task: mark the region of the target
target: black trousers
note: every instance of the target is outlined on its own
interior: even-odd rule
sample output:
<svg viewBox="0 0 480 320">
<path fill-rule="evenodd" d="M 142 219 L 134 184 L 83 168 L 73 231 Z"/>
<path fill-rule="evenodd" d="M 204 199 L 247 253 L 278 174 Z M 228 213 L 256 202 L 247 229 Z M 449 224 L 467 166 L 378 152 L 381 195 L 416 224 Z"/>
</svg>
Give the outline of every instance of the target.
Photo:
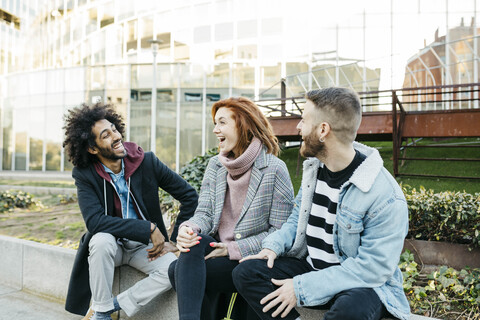
<svg viewBox="0 0 480 320">
<path fill-rule="evenodd" d="M 313 270 L 306 260 L 301 260 L 293 258 L 281 257 L 275 260 L 274 265 L 272 269 L 267 267 L 266 260 L 247 260 L 238 265 L 233 271 L 233 281 L 238 291 L 244 298 L 261 319 L 269 320 L 273 319 L 281 319 L 280 316 L 274 318 L 270 315 L 276 310 L 276 307 L 272 308 L 268 313 L 264 313 L 261 309 L 265 306 L 260 304 L 261 299 L 278 288 L 271 281 L 271 279 L 287 279 Z M 320 309 L 329 310 L 325 313 L 324 320 L 330 320 L 336 319 L 341 320 L 351 319 L 374 320 L 378 320 L 387 315 L 388 313 L 374 290 L 370 288 L 354 288 L 339 293 L 325 305 L 315 307 Z M 293 308 L 284 320 L 295 320 L 300 314 Z"/>
<path fill-rule="evenodd" d="M 202 238 L 199 244 L 190 248 L 190 252 L 180 254 L 178 260 L 174 261 L 169 267 L 168 273 L 171 284 L 177 293 L 177 297 L 179 314 L 179 319 L 184 320 L 218 320 L 225 318 L 232 293 L 237 291 L 233 283 L 232 276 L 232 271 L 239 263 L 235 260 L 231 260 L 227 257 L 222 257 L 205 260 L 204 256 L 214 250 L 209 246 L 210 242 L 217 242 L 217 240 L 207 235 L 199 234 Z M 235 320 L 258 319 L 255 313 L 240 295 L 237 295 L 231 319 Z"/>
</svg>

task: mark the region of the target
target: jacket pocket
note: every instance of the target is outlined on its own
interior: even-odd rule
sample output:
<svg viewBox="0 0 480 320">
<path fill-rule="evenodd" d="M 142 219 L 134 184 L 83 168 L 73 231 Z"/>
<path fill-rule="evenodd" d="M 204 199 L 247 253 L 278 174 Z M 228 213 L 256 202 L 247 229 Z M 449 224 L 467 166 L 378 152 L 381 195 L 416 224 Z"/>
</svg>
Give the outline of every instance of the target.
<svg viewBox="0 0 480 320">
<path fill-rule="evenodd" d="M 344 211 L 340 210 L 337 214 L 336 218 L 337 228 L 337 237 L 340 255 L 346 255 L 345 258 L 350 257 L 354 257 L 357 255 L 358 249 L 361 243 L 361 234 L 364 229 L 363 222 L 363 215 L 358 214 Z"/>
</svg>

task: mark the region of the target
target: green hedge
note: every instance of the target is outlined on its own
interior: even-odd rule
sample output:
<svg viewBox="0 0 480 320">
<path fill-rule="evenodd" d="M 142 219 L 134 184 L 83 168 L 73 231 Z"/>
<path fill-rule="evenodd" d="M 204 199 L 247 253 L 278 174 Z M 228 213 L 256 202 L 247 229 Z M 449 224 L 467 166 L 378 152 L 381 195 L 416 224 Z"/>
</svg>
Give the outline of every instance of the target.
<svg viewBox="0 0 480 320">
<path fill-rule="evenodd" d="M 410 215 L 409 232 L 409 237 L 424 240 L 443 241 L 457 243 L 470 244 L 475 247 L 480 247 L 480 193 L 471 194 L 464 192 L 443 192 L 435 193 L 422 187 L 418 190 L 407 185 L 403 185 L 402 188 L 407 200 Z M 199 192 L 206 167 L 210 158 L 217 154 L 217 149 L 210 149 L 205 155 L 196 157 L 180 169 L 180 175 Z M 178 205 L 170 195 L 161 190 L 160 195 L 163 210 L 167 212 L 170 219 L 174 221 L 178 212 Z"/>
<path fill-rule="evenodd" d="M 480 193 L 470 194 L 463 192 L 442 192 L 436 193 L 432 190 L 427 190 L 422 187 L 418 190 L 405 186 L 403 188 L 407 201 L 410 214 L 409 233 L 410 237 L 422 240 L 427 240 L 444 241 L 448 242 L 470 244 L 476 247 L 480 247 Z"/>
</svg>

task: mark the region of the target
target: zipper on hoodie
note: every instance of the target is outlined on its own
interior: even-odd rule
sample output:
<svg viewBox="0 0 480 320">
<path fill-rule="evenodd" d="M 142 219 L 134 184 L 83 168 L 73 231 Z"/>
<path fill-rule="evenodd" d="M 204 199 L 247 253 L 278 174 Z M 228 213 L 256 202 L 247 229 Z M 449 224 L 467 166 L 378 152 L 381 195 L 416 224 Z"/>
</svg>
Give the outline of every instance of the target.
<svg viewBox="0 0 480 320">
<path fill-rule="evenodd" d="M 140 214 L 144 221 L 145 220 L 146 222 L 146 219 L 141 210 L 133 194 L 129 188 L 128 191 L 133 199 L 134 199 L 135 203 Z M 120 200 L 120 204 L 121 203 L 121 199 L 115 185 L 112 181 L 109 181 L 110 185 L 111 184 L 117 195 Z M 123 217 L 123 207 L 121 204 L 121 209 L 122 219 Z M 106 193 L 104 196 L 106 197 Z M 127 202 L 127 206 L 128 208 L 128 204 Z"/>
</svg>

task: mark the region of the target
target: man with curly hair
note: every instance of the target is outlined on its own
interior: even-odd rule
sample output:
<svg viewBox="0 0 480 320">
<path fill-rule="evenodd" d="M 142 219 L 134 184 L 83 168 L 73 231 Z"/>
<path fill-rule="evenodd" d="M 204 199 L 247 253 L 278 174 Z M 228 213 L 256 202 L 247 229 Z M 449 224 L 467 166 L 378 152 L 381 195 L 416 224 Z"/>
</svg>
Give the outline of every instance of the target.
<svg viewBox="0 0 480 320">
<path fill-rule="evenodd" d="M 65 139 L 63 145 L 74 167 L 72 173 L 77 189 L 79 206 L 88 231 L 82 236 L 74 263 L 67 296 L 66 310 L 78 314 L 86 314 L 84 319 L 111 320 L 111 314 L 121 309 L 130 317 L 157 295 L 171 288 L 167 273 L 169 264 L 177 258 L 173 253 L 177 249 L 170 242 L 162 217 L 159 202 L 158 189 L 162 188 L 181 203 L 180 211 L 170 239 L 175 242 L 179 224 L 189 219 L 196 209 L 198 197 L 197 192 L 184 180 L 164 164 L 151 152 L 144 152 L 141 147 L 131 142 L 123 142 L 124 124 L 120 115 L 109 105 L 98 103 L 94 105 L 83 105 L 68 111 L 65 117 Z M 149 275 L 117 296 L 112 295 L 114 268 L 125 264 L 129 265 Z M 89 309 L 90 298 L 93 303 Z"/>
</svg>

